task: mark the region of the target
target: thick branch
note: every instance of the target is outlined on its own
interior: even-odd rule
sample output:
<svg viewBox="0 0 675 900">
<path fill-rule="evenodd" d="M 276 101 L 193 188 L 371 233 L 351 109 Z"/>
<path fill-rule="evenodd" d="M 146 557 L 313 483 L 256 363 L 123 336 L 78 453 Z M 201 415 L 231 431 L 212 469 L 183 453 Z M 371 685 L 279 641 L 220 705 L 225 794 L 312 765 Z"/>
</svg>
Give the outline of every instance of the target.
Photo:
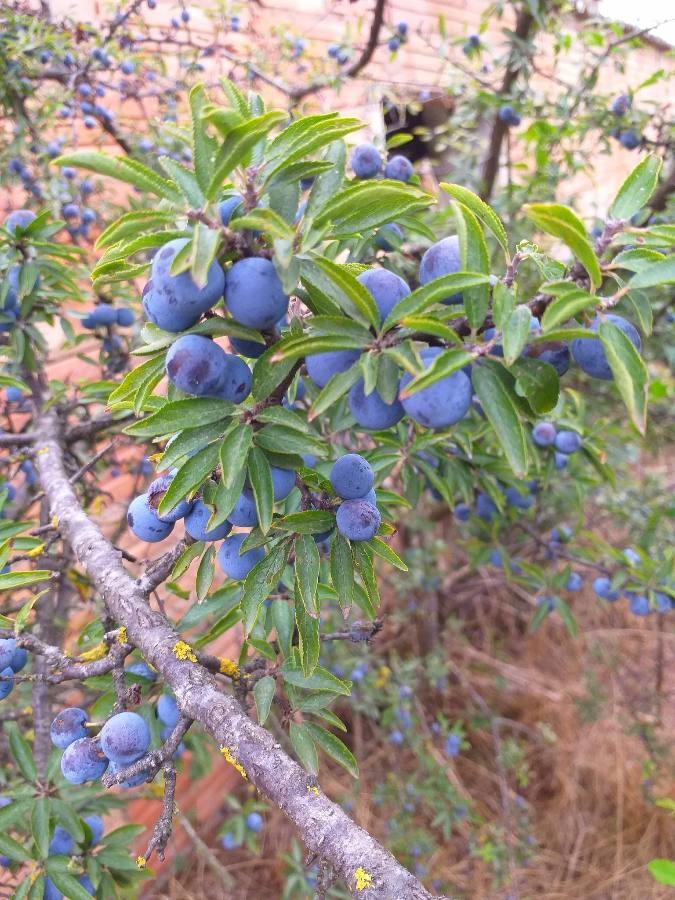
<svg viewBox="0 0 675 900">
<path fill-rule="evenodd" d="M 331 861 L 338 873 L 354 889 L 357 869 L 370 874 L 372 884 L 357 893 L 362 900 L 382 900 L 432 897 L 421 884 L 369 835 L 348 818 L 342 810 L 314 787 L 313 779 L 281 749 L 272 734 L 254 723 L 245 713 L 235 698 L 221 692 L 213 676 L 198 664 L 177 657 L 174 650 L 179 637 L 163 617 L 150 608 L 147 596 L 122 566 L 119 555 L 81 508 L 64 467 L 58 418 L 55 409 L 47 409 L 41 415 L 41 438 L 37 444 L 36 462 L 52 515 L 57 517 L 62 535 L 70 544 L 79 562 L 96 587 L 112 618 L 126 627 L 129 639 L 155 668 L 172 691 L 183 714 L 199 723 L 216 742 L 226 757 L 236 762 L 255 786 L 284 812 L 295 825 L 310 849 Z"/>
</svg>

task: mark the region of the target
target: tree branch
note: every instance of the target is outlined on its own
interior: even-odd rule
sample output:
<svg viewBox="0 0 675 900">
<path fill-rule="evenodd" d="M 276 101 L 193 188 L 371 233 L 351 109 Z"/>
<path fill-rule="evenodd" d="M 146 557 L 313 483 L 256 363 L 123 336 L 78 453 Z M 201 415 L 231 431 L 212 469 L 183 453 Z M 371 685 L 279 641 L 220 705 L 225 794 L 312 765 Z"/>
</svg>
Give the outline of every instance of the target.
<svg viewBox="0 0 675 900">
<path fill-rule="evenodd" d="M 399 900 L 424 900 L 433 896 L 379 844 L 315 787 L 313 779 L 281 749 L 274 736 L 251 720 L 234 697 L 221 692 L 215 679 L 200 665 L 178 657 L 174 649 L 179 637 L 162 616 L 150 608 L 147 595 L 122 566 L 120 556 L 82 509 L 64 467 L 60 423 L 55 409 L 46 409 L 41 397 L 37 397 L 41 426 L 41 437 L 36 443 L 36 464 L 50 507 L 51 515 L 57 517 L 61 533 L 71 546 L 78 561 L 99 592 L 110 615 L 127 629 L 128 638 L 154 667 L 174 694 L 182 715 L 197 721 L 217 743 L 226 759 L 234 762 L 258 790 L 281 809 L 295 825 L 310 849 L 331 861 L 339 875 L 354 889 L 357 871 L 368 874 L 367 885 L 358 895 L 363 900 L 388 900 L 394 896 Z"/>
</svg>

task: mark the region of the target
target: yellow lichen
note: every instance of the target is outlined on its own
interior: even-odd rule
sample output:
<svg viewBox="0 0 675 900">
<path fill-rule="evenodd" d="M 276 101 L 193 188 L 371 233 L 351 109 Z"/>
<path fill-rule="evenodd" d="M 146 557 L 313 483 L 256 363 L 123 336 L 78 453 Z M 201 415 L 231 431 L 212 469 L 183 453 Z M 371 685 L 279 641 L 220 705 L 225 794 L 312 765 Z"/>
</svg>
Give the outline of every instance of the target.
<svg viewBox="0 0 675 900">
<path fill-rule="evenodd" d="M 234 679 L 239 678 L 241 673 L 237 664 L 229 658 L 221 657 L 220 660 L 219 670 L 221 674 L 225 675 Z"/>
<path fill-rule="evenodd" d="M 361 891 L 368 887 L 371 887 L 373 883 L 372 876 L 360 866 L 354 873 L 355 883 L 355 888 L 357 891 Z"/>
<path fill-rule="evenodd" d="M 136 859 L 136 865 L 139 870 L 141 870 L 145 868 L 147 864 L 147 862 L 146 858 L 142 856 L 138 856 Z"/>
<path fill-rule="evenodd" d="M 118 631 L 117 638 L 118 643 L 123 644 L 128 643 L 128 636 L 126 626 L 121 626 Z"/>
<path fill-rule="evenodd" d="M 58 516 L 54 515 L 53 515 L 51 519 L 51 524 L 53 528 L 57 528 L 59 523 L 59 521 Z"/>
<path fill-rule="evenodd" d="M 187 660 L 194 663 L 197 663 L 197 657 L 189 644 L 183 641 L 178 641 L 173 648 L 174 655 L 180 660 Z"/>
<path fill-rule="evenodd" d="M 317 786 L 309 785 L 308 784 L 307 789 L 308 793 L 312 793 L 318 796 L 320 795 L 320 792 Z"/>
<path fill-rule="evenodd" d="M 387 665 L 381 666 L 378 670 L 377 678 L 375 684 L 375 688 L 383 688 L 387 683 L 391 674 L 391 670 Z"/>
<path fill-rule="evenodd" d="M 100 642 L 90 649 L 79 654 L 79 658 L 85 661 L 93 661 L 101 659 L 107 655 L 108 649 L 106 643 Z"/>
<path fill-rule="evenodd" d="M 222 746 L 220 748 L 220 753 L 222 754 L 226 761 L 230 763 L 240 774 L 247 781 L 247 775 L 242 765 L 236 761 L 229 748 Z"/>
<path fill-rule="evenodd" d="M 38 556 L 42 554 L 45 548 L 44 543 L 40 543 L 35 547 L 31 550 L 25 551 L 25 555 L 30 558 Z"/>
</svg>

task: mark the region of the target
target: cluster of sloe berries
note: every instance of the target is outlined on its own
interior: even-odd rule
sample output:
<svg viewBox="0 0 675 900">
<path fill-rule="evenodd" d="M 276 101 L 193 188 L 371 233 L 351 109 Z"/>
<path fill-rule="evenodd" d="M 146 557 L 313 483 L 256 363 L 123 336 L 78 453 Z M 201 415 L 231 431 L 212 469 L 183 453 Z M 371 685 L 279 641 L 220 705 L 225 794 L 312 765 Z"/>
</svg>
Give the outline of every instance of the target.
<svg viewBox="0 0 675 900">
<path fill-rule="evenodd" d="M 24 668 L 28 661 L 28 652 L 24 648 L 18 647 L 14 638 L 8 638 L 6 639 L 0 639 L 0 700 L 5 699 L 12 691 L 15 683 L 14 676 Z"/>
<path fill-rule="evenodd" d="M 628 128 L 617 126 L 611 130 L 610 136 L 614 138 L 626 149 L 633 150 L 639 147 L 642 143 L 642 135 L 633 127 Z M 632 108 L 632 98 L 626 94 L 620 94 L 613 101 L 610 108 L 612 113 L 616 118 L 623 119 Z"/>
</svg>

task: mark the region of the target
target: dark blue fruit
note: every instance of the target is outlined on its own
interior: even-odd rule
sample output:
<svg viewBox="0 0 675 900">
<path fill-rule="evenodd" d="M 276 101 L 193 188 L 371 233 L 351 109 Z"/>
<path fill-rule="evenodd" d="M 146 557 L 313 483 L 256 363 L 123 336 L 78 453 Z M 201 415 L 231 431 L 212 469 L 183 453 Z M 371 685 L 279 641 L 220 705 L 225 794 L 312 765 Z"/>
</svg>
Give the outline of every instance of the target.
<svg viewBox="0 0 675 900">
<path fill-rule="evenodd" d="M 379 151 L 372 143 L 364 143 L 357 146 L 354 150 L 351 157 L 351 163 L 352 169 L 357 177 L 366 179 L 375 177 L 380 171 L 382 163 Z"/>
<path fill-rule="evenodd" d="M 577 338 L 572 341 L 571 347 L 574 360 L 586 374 L 599 379 L 612 380 L 613 376 L 603 346 L 599 338 Z M 602 316 L 596 316 L 590 326 L 590 331 L 597 331 L 602 321 L 607 321 L 619 328 L 624 333 L 639 352 L 641 348 L 641 339 L 635 327 L 627 320 L 620 316 L 608 313 Z"/>
<path fill-rule="evenodd" d="M 166 373 L 171 383 L 185 393 L 197 396 L 217 396 L 223 386 L 228 355 L 221 347 L 208 337 L 194 334 L 186 334 L 177 339 L 170 347 L 166 357 Z"/>
<path fill-rule="evenodd" d="M 336 521 L 338 531 L 349 540 L 360 541 L 369 540 L 374 537 L 380 527 L 381 517 L 379 511 L 375 505 L 363 499 L 351 499 L 343 502 L 337 510 Z"/>
<path fill-rule="evenodd" d="M 213 306 L 222 298 L 225 285 L 225 278 L 222 268 L 215 260 L 208 270 L 207 283 L 203 288 L 197 287 L 188 270 L 176 276 L 170 274 L 171 265 L 176 255 L 188 242 L 188 238 L 178 238 L 169 242 L 158 251 L 154 258 L 151 273 L 151 280 L 147 283 L 143 292 L 143 307 L 149 319 L 160 328 L 174 333 L 186 330 L 195 324 L 205 312 Z"/>
<path fill-rule="evenodd" d="M 397 400 L 388 405 L 376 390 L 366 396 L 364 390 L 364 381 L 360 380 L 351 387 L 348 397 L 349 410 L 356 421 L 361 427 L 373 430 L 381 430 L 391 427 L 400 421 L 405 413 L 403 405 Z"/>
<path fill-rule="evenodd" d="M 308 375 L 319 388 L 323 388 L 334 374 L 347 371 L 360 358 L 360 350 L 337 350 L 308 355 L 305 359 L 305 363 Z"/>
<path fill-rule="evenodd" d="M 87 714 L 82 708 L 70 707 L 59 712 L 52 722 L 50 730 L 51 741 L 57 747 L 64 750 L 76 740 L 87 736 L 86 724 L 87 720 Z"/>
<path fill-rule="evenodd" d="M 386 269 L 380 268 L 371 268 L 358 275 L 357 279 L 369 292 L 375 301 L 380 314 L 380 320 L 382 323 L 397 303 L 406 296 L 410 294 L 410 288 L 402 278 Z"/>
<path fill-rule="evenodd" d="M 535 425 L 532 430 L 532 437 L 534 442 L 537 446 L 544 447 L 551 446 L 555 441 L 557 432 L 555 426 L 549 422 L 540 422 Z"/>
<path fill-rule="evenodd" d="M 395 223 L 387 223 L 379 228 L 375 236 L 375 244 L 381 249 L 387 251 L 391 251 L 400 245 L 404 238 L 403 230 Z M 390 243 L 393 237 L 394 243 Z"/>
<path fill-rule="evenodd" d="M 247 535 L 242 533 L 232 535 L 224 541 L 218 553 L 218 559 L 222 570 L 228 577 L 234 580 L 243 580 L 258 562 L 264 558 L 264 552 L 262 548 L 256 548 L 240 554 L 240 548 Z"/>
<path fill-rule="evenodd" d="M 445 275 L 454 274 L 461 271 L 461 257 L 458 236 L 450 236 L 439 241 L 426 250 L 420 263 L 419 276 L 420 284 L 426 284 Z M 462 303 L 462 293 L 457 293 L 442 300 L 446 304 Z"/>
<path fill-rule="evenodd" d="M 133 712 L 126 711 L 112 716 L 104 725 L 99 735 L 102 750 L 109 759 L 119 765 L 128 765 L 140 758 L 147 750 L 150 745 L 151 735 L 147 724 L 141 716 Z"/>
<path fill-rule="evenodd" d="M 180 711 L 174 697 L 168 694 L 162 694 L 157 703 L 157 716 L 164 725 L 172 729 L 177 725 L 180 715 Z"/>
<path fill-rule="evenodd" d="M 235 262 L 229 270 L 226 277 L 225 300 L 226 305 L 233 318 L 242 325 L 259 330 L 270 330 L 286 314 L 288 307 L 288 297 L 284 292 L 281 282 L 271 261 L 261 257 L 248 257 Z"/>
<path fill-rule="evenodd" d="M 374 479 L 374 472 L 366 459 L 357 454 L 349 453 L 336 460 L 331 469 L 330 478 L 331 484 L 337 495 L 344 499 L 355 499 L 364 498 L 373 487 Z"/>
<path fill-rule="evenodd" d="M 66 748 L 61 759 L 61 771 L 66 780 L 74 784 L 81 784 L 98 779 L 104 774 L 108 766 L 109 760 L 102 750 L 99 739 L 82 738 L 75 741 Z"/>
<path fill-rule="evenodd" d="M 224 226 L 228 225 L 235 211 L 241 206 L 243 210 L 243 197 L 237 193 L 219 202 L 218 210 L 221 221 Z"/>
<path fill-rule="evenodd" d="M 414 172 L 411 162 L 405 157 L 401 155 L 394 155 L 387 163 L 384 170 L 384 177 L 391 179 L 406 182 L 411 178 Z"/>
<path fill-rule="evenodd" d="M 555 448 L 560 452 L 567 454 L 575 453 L 581 448 L 583 441 L 581 437 L 578 433 L 571 431 L 559 431 L 555 439 Z"/>
<path fill-rule="evenodd" d="M 54 833 L 49 845 L 48 856 L 59 855 L 68 855 L 72 852 L 74 845 L 74 840 L 70 833 L 62 827 L 57 825 L 54 830 Z"/>
<path fill-rule="evenodd" d="M 149 503 L 148 495 L 144 493 L 135 498 L 130 505 L 127 512 L 127 522 L 133 533 L 141 540 L 151 543 L 158 542 L 166 538 L 173 530 L 174 524 L 160 520 L 155 510 Z"/>
<path fill-rule="evenodd" d="M 193 507 L 184 520 L 185 528 L 186 532 L 196 541 L 213 541 L 221 539 L 227 536 L 231 530 L 231 523 L 227 520 L 214 528 L 207 529 L 208 522 L 212 516 L 212 510 L 205 504 L 201 500 L 197 499 L 194 503 Z"/>
<path fill-rule="evenodd" d="M 401 401 L 405 412 L 412 418 L 423 426 L 435 429 L 444 428 L 462 419 L 470 410 L 472 398 L 472 388 L 471 381 L 463 371 L 457 371 L 443 378 L 409 397 L 403 397 Z M 425 368 L 429 367 L 436 357 L 443 352 L 441 348 L 427 348 L 419 353 Z M 401 392 L 412 380 L 412 375 L 406 372 L 400 382 Z"/>
<path fill-rule="evenodd" d="M 173 477 L 169 474 L 164 474 L 154 480 L 148 487 L 147 492 L 148 504 L 156 513 L 161 523 L 166 523 L 173 524 L 188 514 L 192 507 L 192 501 L 184 500 L 180 501 L 171 511 L 160 516 L 157 512 L 159 505 L 170 485 Z"/>
<path fill-rule="evenodd" d="M 17 229 L 22 230 L 27 228 L 35 218 L 35 214 L 31 210 L 23 209 L 12 211 L 6 220 L 5 227 L 10 233 L 15 233 Z"/>
<path fill-rule="evenodd" d="M 245 488 L 242 492 L 237 500 L 233 509 L 229 514 L 228 519 L 233 525 L 241 527 L 253 527 L 258 524 L 258 518 L 254 496 L 250 490 Z"/>
</svg>

